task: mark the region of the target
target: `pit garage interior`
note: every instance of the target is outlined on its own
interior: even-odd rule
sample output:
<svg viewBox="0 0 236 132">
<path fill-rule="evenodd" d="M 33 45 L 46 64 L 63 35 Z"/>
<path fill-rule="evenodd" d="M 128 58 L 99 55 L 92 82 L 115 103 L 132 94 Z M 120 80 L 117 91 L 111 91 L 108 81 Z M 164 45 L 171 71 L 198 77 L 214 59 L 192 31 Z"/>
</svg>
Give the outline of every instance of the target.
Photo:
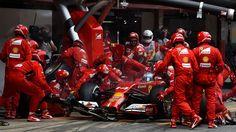
<svg viewBox="0 0 236 132">
<path fill-rule="evenodd" d="M 197 33 L 201 31 L 208 31 L 212 35 L 215 46 L 219 49 L 222 54 L 224 61 L 228 63 L 235 72 L 236 65 L 236 13 L 232 10 L 236 10 L 236 1 L 232 0 L 213 0 L 215 1 L 203 0 L 142 0 L 7 0 L 0 0 L 0 14 L 2 20 L 0 22 L 0 51 L 2 48 L 5 41 L 13 36 L 14 27 L 18 24 L 23 24 L 29 27 L 43 27 L 48 29 L 50 38 L 52 39 L 58 50 L 52 54 L 59 55 L 63 44 L 63 39 L 68 30 L 62 15 L 58 7 L 58 3 L 63 3 L 69 9 L 79 9 L 89 13 L 89 11 L 94 10 L 91 14 L 96 18 L 101 25 L 104 32 L 109 31 L 112 43 L 118 43 L 124 45 L 128 39 L 129 32 L 136 32 L 141 36 L 142 32 L 147 29 L 152 30 L 154 34 L 154 40 L 162 39 L 161 29 L 167 29 L 168 31 L 167 38 L 170 38 L 171 34 L 175 32 L 178 27 L 184 28 L 187 32 L 188 37 L 186 40 L 190 45 L 191 50 L 197 45 Z M 4 84 L 5 64 L 0 61 L 0 95 L 2 95 Z M 93 8 L 103 1 L 107 1 L 109 3 L 98 8 L 100 9 L 95 9 Z M 229 78 L 225 82 L 226 89 L 231 86 Z M 75 29 L 78 25 L 75 23 Z M 202 8 L 200 3 L 203 3 Z M 68 34 L 69 37 L 72 34 Z M 88 39 L 91 36 L 87 36 Z"/>
</svg>

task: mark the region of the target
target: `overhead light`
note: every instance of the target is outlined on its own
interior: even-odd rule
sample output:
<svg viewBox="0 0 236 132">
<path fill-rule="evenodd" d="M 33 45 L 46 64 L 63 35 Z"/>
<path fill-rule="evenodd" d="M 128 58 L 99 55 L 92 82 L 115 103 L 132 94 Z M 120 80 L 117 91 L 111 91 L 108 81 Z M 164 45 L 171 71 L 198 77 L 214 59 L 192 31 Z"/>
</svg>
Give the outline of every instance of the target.
<svg viewBox="0 0 236 132">
<path fill-rule="evenodd" d="M 127 0 L 122 0 L 124 1 L 120 2 L 120 6 L 123 8 L 127 8 L 129 4 L 129 3 L 125 1 Z"/>
<path fill-rule="evenodd" d="M 103 23 L 114 23 L 114 21 L 103 21 Z"/>
<path fill-rule="evenodd" d="M 125 19 L 124 22 L 125 26 L 127 23 L 127 21 Z"/>
</svg>

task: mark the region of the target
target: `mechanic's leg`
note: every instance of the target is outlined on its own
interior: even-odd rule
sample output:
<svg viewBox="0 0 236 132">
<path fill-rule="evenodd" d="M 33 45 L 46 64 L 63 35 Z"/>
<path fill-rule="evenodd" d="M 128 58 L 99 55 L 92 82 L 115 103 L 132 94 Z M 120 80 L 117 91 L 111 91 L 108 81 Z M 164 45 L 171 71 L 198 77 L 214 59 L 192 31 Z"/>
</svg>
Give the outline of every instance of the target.
<svg viewBox="0 0 236 132">
<path fill-rule="evenodd" d="M 171 119 L 170 127 L 172 128 L 176 128 L 177 126 L 177 124 L 176 123 L 179 118 L 179 116 L 180 112 L 175 100 L 173 100 L 172 104 Z"/>
<path fill-rule="evenodd" d="M 194 85 L 194 90 L 192 98 L 193 109 L 198 116 L 200 113 L 200 105 L 203 93 L 203 87 L 199 85 Z"/>
<path fill-rule="evenodd" d="M 215 98 L 216 100 L 215 95 L 215 86 L 213 86 L 211 87 L 205 88 L 205 93 L 207 101 L 206 104 L 207 102 L 206 106 L 207 104 L 207 114 L 208 124 L 208 128 L 214 128 L 218 127 L 214 124 L 215 116 Z"/>
<path fill-rule="evenodd" d="M 190 76 L 186 76 L 182 75 L 183 76 L 178 76 L 175 78 L 175 82 L 174 87 L 175 85 L 174 91 L 174 95 L 176 95 L 175 97 L 177 104 L 177 105 L 181 112 L 182 113 L 187 117 L 191 117 L 193 120 L 191 124 L 191 127 L 192 129 L 195 128 L 201 121 L 203 119 L 196 114 L 195 113 L 191 108 L 189 104 L 187 102 L 185 95 L 186 95 L 185 91 L 188 86 L 190 85 L 191 81 L 188 80 L 192 79 L 188 77 Z"/>
<path fill-rule="evenodd" d="M 12 83 L 14 83 L 17 87 L 20 93 L 21 92 L 22 92 L 29 96 L 30 96 L 30 105 L 28 118 L 27 120 L 31 122 L 36 122 L 40 121 L 40 119 L 36 117 L 35 112 L 37 110 L 39 103 L 42 99 L 44 96 L 44 92 L 38 86 L 33 83 L 25 79 L 25 76 L 20 72 L 16 72 L 18 76 L 16 77 L 12 76 Z"/>
</svg>

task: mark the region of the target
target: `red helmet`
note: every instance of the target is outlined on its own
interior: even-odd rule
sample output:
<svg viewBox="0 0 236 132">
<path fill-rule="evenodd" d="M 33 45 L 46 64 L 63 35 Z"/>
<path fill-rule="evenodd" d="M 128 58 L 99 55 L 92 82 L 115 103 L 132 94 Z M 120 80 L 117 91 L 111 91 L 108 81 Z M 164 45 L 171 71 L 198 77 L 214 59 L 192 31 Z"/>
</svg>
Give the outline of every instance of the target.
<svg viewBox="0 0 236 132">
<path fill-rule="evenodd" d="M 129 35 L 130 44 L 133 46 L 136 46 L 139 42 L 139 35 L 135 32 L 131 32 Z"/>
<path fill-rule="evenodd" d="M 46 59 L 48 59 L 48 56 L 47 56 L 45 51 L 38 49 L 36 51 L 35 49 L 32 53 L 32 59 L 37 61 L 41 63 L 43 68 L 47 67 L 46 66 Z"/>
<path fill-rule="evenodd" d="M 37 42 L 31 39 L 30 41 L 29 39 L 30 47 L 35 50 L 38 48 L 39 48 L 39 46 Z"/>
<path fill-rule="evenodd" d="M 178 28 L 176 31 L 176 33 L 179 33 L 183 35 L 185 39 L 186 37 L 187 39 L 187 34 L 185 30 L 182 28 Z"/>
<path fill-rule="evenodd" d="M 129 35 L 129 39 L 132 40 L 137 40 L 138 42 L 139 38 L 139 35 L 135 32 L 131 32 Z"/>
<path fill-rule="evenodd" d="M 27 27 L 21 24 L 20 24 L 16 26 L 15 31 L 14 29 L 15 34 L 19 34 L 26 38 L 26 36 L 27 36 L 29 32 Z"/>
<path fill-rule="evenodd" d="M 66 70 L 62 69 L 58 69 L 55 74 L 56 80 L 60 81 L 68 78 L 69 76 L 69 72 Z"/>
<path fill-rule="evenodd" d="M 209 43 L 210 42 L 212 37 L 211 37 L 210 33 L 205 31 L 202 31 L 198 33 L 198 37 L 197 40 L 198 44 L 205 42 L 205 43 Z"/>
<path fill-rule="evenodd" d="M 182 34 L 178 33 L 174 33 L 171 37 L 171 41 L 173 45 L 175 43 L 178 42 L 184 42 L 184 38 Z"/>
</svg>

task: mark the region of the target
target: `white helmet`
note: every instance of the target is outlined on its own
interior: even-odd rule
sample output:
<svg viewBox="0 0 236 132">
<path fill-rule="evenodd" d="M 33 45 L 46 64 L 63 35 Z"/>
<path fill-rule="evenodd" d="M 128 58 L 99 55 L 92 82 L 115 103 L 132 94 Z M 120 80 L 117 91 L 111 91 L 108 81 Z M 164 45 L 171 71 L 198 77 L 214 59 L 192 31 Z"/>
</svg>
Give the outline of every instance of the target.
<svg viewBox="0 0 236 132">
<path fill-rule="evenodd" d="M 150 30 L 145 30 L 142 34 L 142 38 L 143 42 L 148 44 L 152 42 L 151 41 L 153 40 L 153 32 Z"/>
</svg>

